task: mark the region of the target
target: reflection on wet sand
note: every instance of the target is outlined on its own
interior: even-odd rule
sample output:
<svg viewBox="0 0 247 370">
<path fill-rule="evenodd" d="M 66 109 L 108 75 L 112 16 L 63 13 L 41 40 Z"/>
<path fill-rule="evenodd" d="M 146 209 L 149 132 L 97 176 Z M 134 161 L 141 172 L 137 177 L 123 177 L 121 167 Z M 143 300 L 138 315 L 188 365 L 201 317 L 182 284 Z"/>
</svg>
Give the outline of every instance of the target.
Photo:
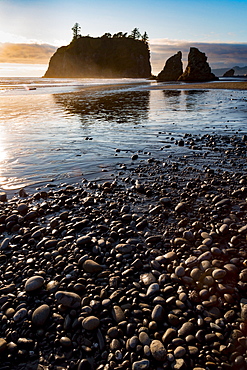
<svg viewBox="0 0 247 370">
<path fill-rule="evenodd" d="M 184 103 L 185 104 L 185 108 L 189 110 L 197 109 L 197 111 L 199 107 L 198 104 L 198 98 L 201 98 L 201 95 L 205 94 L 208 90 L 163 90 L 163 94 L 165 98 L 166 103 L 170 105 L 173 109 L 173 110 L 177 110 L 180 105 L 181 107 Z"/>
<path fill-rule="evenodd" d="M 148 118 L 150 91 L 123 91 L 119 92 L 110 92 L 104 95 L 99 93 L 93 94 L 87 94 L 82 92 L 70 94 L 60 94 L 54 95 L 55 102 L 64 108 L 66 113 L 76 115 L 78 115 L 83 123 L 92 123 L 92 116 L 94 120 L 105 121 L 113 121 L 118 123 L 131 122 L 136 124 Z"/>
</svg>

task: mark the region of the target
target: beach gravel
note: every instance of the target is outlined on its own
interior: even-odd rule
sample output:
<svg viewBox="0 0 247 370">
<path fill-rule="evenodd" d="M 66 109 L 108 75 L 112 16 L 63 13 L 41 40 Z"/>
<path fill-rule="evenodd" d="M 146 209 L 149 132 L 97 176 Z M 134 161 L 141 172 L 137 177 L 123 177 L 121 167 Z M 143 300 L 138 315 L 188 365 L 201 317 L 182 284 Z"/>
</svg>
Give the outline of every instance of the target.
<svg viewBox="0 0 247 370">
<path fill-rule="evenodd" d="M 246 146 L 242 139 L 206 135 L 198 141 L 202 147 L 214 143 L 212 153 L 218 153 L 211 160 L 201 154 L 192 158 L 173 158 L 165 163 L 155 159 L 141 163 L 135 161 L 132 168 L 107 180 L 87 181 L 78 184 L 47 188 L 22 199 L 18 197 L 0 200 L 0 344 L 1 370 L 35 369 L 40 370 L 89 370 L 194 369 L 245 370 L 247 365 L 247 246 L 246 242 L 247 196 L 247 178 L 245 174 Z M 226 155 L 234 166 L 233 170 L 223 168 Z M 192 137 L 183 137 L 184 146 L 192 145 Z"/>
</svg>

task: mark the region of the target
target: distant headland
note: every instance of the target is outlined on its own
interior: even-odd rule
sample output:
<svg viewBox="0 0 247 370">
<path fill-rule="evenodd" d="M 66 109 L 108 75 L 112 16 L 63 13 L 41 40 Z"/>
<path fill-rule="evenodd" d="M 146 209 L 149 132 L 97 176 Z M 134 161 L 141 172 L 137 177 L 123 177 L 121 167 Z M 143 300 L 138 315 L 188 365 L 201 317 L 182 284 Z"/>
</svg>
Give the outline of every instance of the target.
<svg viewBox="0 0 247 370">
<path fill-rule="evenodd" d="M 58 49 L 51 58 L 49 64 L 48 68 L 44 76 L 46 78 L 149 78 L 151 75 L 150 55 L 148 43 L 148 37 L 146 31 L 142 36 L 136 27 L 129 36 L 125 33 L 120 32 L 113 35 L 106 33 L 103 36 L 95 38 L 90 36 L 83 36 L 79 35 L 79 25 L 76 23 L 72 29 L 74 35 L 71 43 Z"/>
</svg>

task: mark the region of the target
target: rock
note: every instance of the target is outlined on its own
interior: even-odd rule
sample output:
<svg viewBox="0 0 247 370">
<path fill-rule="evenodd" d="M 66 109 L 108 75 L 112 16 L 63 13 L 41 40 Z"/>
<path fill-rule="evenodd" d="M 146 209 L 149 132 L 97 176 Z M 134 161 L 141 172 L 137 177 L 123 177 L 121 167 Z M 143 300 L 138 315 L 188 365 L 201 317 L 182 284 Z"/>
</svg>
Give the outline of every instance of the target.
<svg viewBox="0 0 247 370">
<path fill-rule="evenodd" d="M 182 326 L 178 331 L 178 335 L 181 336 L 186 336 L 190 334 L 194 331 L 194 327 L 193 323 L 189 322 L 185 322 Z"/>
<path fill-rule="evenodd" d="M 32 292 L 42 287 L 44 283 L 44 278 L 41 276 L 33 276 L 27 280 L 25 284 L 25 288 L 26 292 Z"/>
<path fill-rule="evenodd" d="M 186 349 L 184 347 L 180 346 L 179 346 L 174 350 L 174 354 L 175 358 L 179 358 L 183 357 L 186 353 Z"/>
<path fill-rule="evenodd" d="M 7 194 L 4 192 L 0 192 L 0 202 L 7 202 Z"/>
<path fill-rule="evenodd" d="M 224 73 L 223 76 L 224 77 L 233 77 L 235 72 L 235 70 L 234 69 L 230 69 Z"/>
<path fill-rule="evenodd" d="M 159 289 L 159 284 L 157 283 L 153 283 L 148 287 L 147 294 L 145 295 L 150 296 L 158 292 L 160 288 Z"/>
<path fill-rule="evenodd" d="M 132 364 L 132 370 L 145 370 L 150 369 L 150 364 L 149 360 L 145 359 L 142 360 L 138 361 L 137 361 Z"/>
<path fill-rule="evenodd" d="M 137 78 L 147 78 L 151 76 L 150 54 L 147 43 L 133 38 L 123 37 L 101 37 L 95 38 L 88 36 L 75 38 L 69 45 L 59 48 L 51 58 L 48 69 L 43 77 L 50 78 Z"/>
<path fill-rule="evenodd" d="M 87 235 L 83 236 L 82 236 L 78 238 L 76 242 L 77 246 L 83 246 L 91 243 L 91 237 Z"/>
<path fill-rule="evenodd" d="M 200 82 L 207 81 L 216 80 L 218 79 L 211 71 L 211 69 L 207 61 L 207 57 L 206 57 L 205 53 L 201 52 L 196 48 L 191 46 L 190 51 L 188 57 L 188 64 L 183 74 L 179 77 L 178 81 L 189 81 Z"/>
<path fill-rule="evenodd" d="M 4 352 L 5 351 L 7 347 L 7 343 L 5 339 L 4 338 L 0 338 L 0 353 Z"/>
<path fill-rule="evenodd" d="M 113 305 L 113 310 L 112 312 L 114 320 L 118 323 L 124 321 L 126 320 L 124 319 L 126 319 L 123 311 L 120 306 L 115 305 L 114 307 Z"/>
<path fill-rule="evenodd" d="M 49 316 L 50 312 L 50 307 L 46 304 L 44 304 L 35 309 L 35 310 L 32 315 L 32 323 L 37 326 L 43 326 L 47 320 Z"/>
<path fill-rule="evenodd" d="M 157 340 L 153 340 L 150 345 L 150 347 L 151 353 L 155 360 L 160 361 L 164 361 L 166 358 L 166 350 L 164 346 L 161 341 Z"/>
<path fill-rule="evenodd" d="M 157 322 L 162 322 L 164 320 L 165 312 L 163 307 L 159 304 L 155 306 L 152 312 L 151 316 L 152 320 L 153 320 Z"/>
<path fill-rule="evenodd" d="M 153 283 L 156 283 L 156 277 L 151 273 L 144 273 L 146 274 L 142 274 L 140 275 L 140 279 L 143 283 L 143 284 L 147 286 Z"/>
<path fill-rule="evenodd" d="M 93 316 L 88 316 L 90 317 L 86 317 L 82 322 L 82 325 L 84 329 L 89 330 L 89 331 L 94 330 L 98 328 L 100 324 L 100 320 L 97 317 Z"/>
<path fill-rule="evenodd" d="M 150 339 L 147 333 L 143 331 L 141 332 L 140 332 L 139 336 L 139 340 L 142 345 L 149 345 L 150 343 Z"/>
<path fill-rule="evenodd" d="M 117 251 L 118 252 L 122 254 L 126 254 L 125 253 L 127 254 L 131 252 L 132 250 L 132 246 L 129 244 L 125 244 L 121 243 L 123 244 L 118 244 L 115 248 Z"/>
<path fill-rule="evenodd" d="M 20 308 L 14 315 L 13 318 L 14 322 L 18 322 L 24 319 L 27 315 L 27 309 L 23 307 L 24 308 Z"/>
<path fill-rule="evenodd" d="M 180 76 L 182 75 L 183 71 L 182 58 L 182 54 L 180 50 L 179 52 L 168 59 L 167 60 L 163 69 L 158 75 L 157 78 L 158 81 L 177 81 Z"/>
<path fill-rule="evenodd" d="M 162 341 L 164 344 L 172 342 L 170 341 L 175 338 L 177 334 L 176 330 L 173 328 L 168 328 L 164 334 L 162 338 Z"/>
<path fill-rule="evenodd" d="M 5 238 L 2 242 L 1 241 L 0 250 L 4 250 L 8 248 L 9 247 L 10 239 L 11 238 Z"/>
<path fill-rule="evenodd" d="M 80 307 L 81 304 L 81 300 L 80 296 L 75 293 L 71 292 L 62 291 L 58 291 L 55 295 L 55 298 L 57 302 L 57 304 L 61 304 L 66 307 L 72 308 L 76 308 Z"/>
<path fill-rule="evenodd" d="M 96 262 L 90 259 L 86 260 L 83 264 L 83 267 L 84 271 L 88 272 L 89 273 L 94 273 L 101 272 L 103 268 L 102 267 L 101 265 L 100 265 Z"/>
<path fill-rule="evenodd" d="M 212 277 L 216 280 L 218 280 L 224 278 L 226 275 L 226 270 L 221 269 L 217 269 L 212 272 Z"/>
</svg>

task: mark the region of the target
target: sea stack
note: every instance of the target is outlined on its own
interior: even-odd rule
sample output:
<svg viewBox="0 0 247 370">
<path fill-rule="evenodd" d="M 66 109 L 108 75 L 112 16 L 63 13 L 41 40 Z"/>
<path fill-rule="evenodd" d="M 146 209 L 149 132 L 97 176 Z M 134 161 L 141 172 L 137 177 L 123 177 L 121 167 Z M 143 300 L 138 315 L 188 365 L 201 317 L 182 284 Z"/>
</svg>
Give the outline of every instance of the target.
<svg viewBox="0 0 247 370">
<path fill-rule="evenodd" d="M 167 60 L 163 69 L 158 75 L 157 78 L 158 81 L 177 81 L 180 76 L 182 75 L 183 71 L 182 59 L 182 55 L 181 51 L 178 51 L 178 53 L 172 56 L 168 59 Z"/>
<path fill-rule="evenodd" d="M 207 61 L 207 57 L 205 53 L 201 52 L 196 48 L 191 46 L 190 51 L 188 57 L 188 64 L 185 71 L 184 72 L 179 78 L 180 81 L 195 82 L 203 82 L 215 80 L 219 80 L 218 79 L 211 71 L 211 69 Z"/>
<path fill-rule="evenodd" d="M 49 67 L 44 76 L 46 78 L 149 78 L 151 75 L 150 54 L 148 44 L 143 41 L 131 38 L 124 37 L 120 38 L 107 38 L 103 37 L 95 38 L 87 36 L 73 40 L 69 45 L 59 48 L 51 58 L 49 63 Z"/>
</svg>

